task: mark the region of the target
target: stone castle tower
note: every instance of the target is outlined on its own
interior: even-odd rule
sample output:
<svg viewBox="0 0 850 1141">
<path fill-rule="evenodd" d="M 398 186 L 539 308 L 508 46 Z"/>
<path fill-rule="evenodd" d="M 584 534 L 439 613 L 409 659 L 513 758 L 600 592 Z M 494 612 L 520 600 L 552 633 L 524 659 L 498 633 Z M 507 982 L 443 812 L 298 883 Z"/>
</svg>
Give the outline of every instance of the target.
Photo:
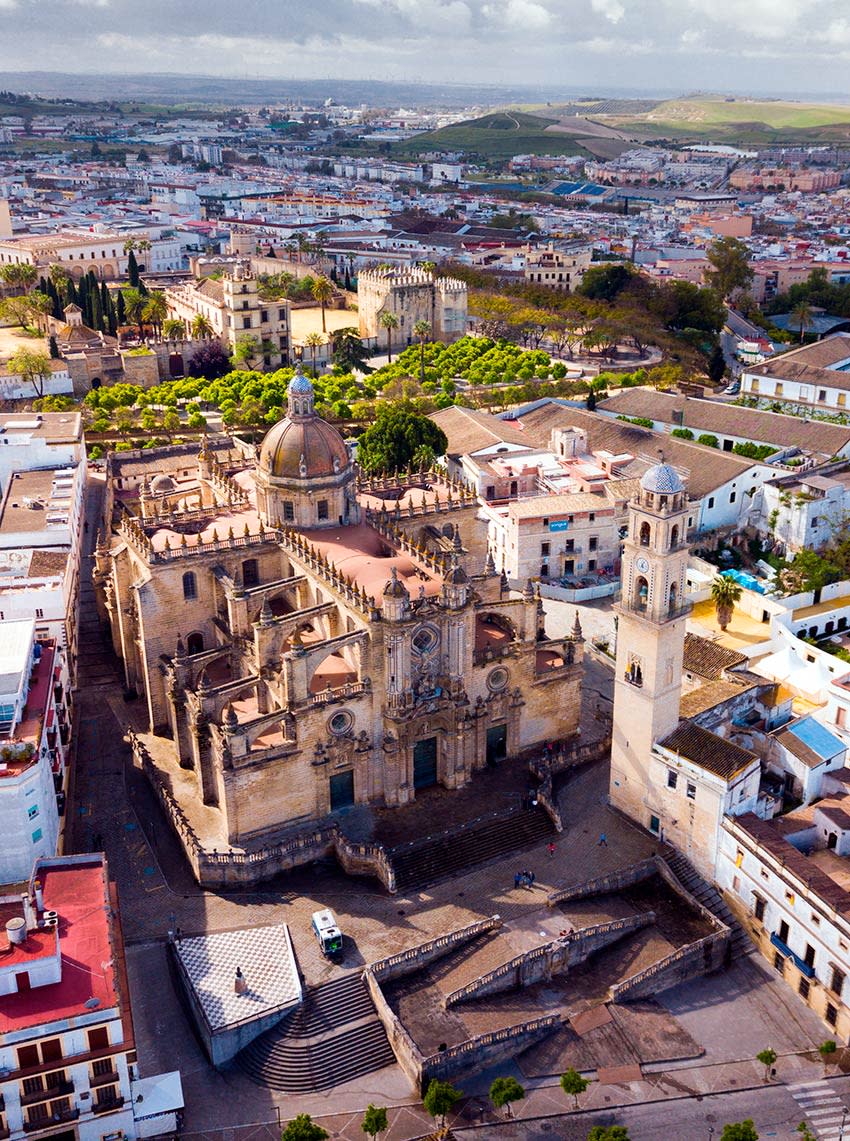
<svg viewBox="0 0 850 1141">
<path fill-rule="evenodd" d="M 624 543 L 622 562 L 622 595 L 619 603 L 610 796 L 611 804 L 647 827 L 653 828 L 646 797 L 653 744 L 669 735 L 678 726 L 686 620 L 685 585 L 688 556 L 687 533 L 687 493 L 680 477 L 670 465 L 662 463 L 649 470 L 642 478 L 638 498 L 630 504 L 628 535 Z"/>
<path fill-rule="evenodd" d="M 429 321 L 434 338 L 450 343 L 465 334 L 467 319 L 467 287 L 464 282 L 446 277 L 437 277 L 421 268 L 363 270 L 358 276 L 359 331 L 362 337 L 377 337 L 383 346 L 385 334 L 380 323 L 381 314 L 388 311 L 398 318 L 399 326 L 392 333 L 393 344 L 401 348 L 415 340 L 414 327 L 419 320 Z"/>
</svg>

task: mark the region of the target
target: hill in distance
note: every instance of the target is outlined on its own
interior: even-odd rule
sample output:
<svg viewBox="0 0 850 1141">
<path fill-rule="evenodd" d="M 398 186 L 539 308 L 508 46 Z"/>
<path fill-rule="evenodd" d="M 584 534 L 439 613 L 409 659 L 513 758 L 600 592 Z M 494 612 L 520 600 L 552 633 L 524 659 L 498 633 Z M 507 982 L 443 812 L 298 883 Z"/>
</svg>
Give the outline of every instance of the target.
<svg viewBox="0 0 850 1141">
<path fill-rule="evenodd" d="M 588 155 L 590 151 L 580 142 L 581 132 L 561 129 L 556 115 L 531 114 L 523 111 L 502 110 L 418 135 L 395 145 L 393 151 L 398 157 L 411 157 L 432 152 L 459 152 L 471 159 L 505 159 L 515 155 L 530 153 L 548 155 Z"/>
</svg>

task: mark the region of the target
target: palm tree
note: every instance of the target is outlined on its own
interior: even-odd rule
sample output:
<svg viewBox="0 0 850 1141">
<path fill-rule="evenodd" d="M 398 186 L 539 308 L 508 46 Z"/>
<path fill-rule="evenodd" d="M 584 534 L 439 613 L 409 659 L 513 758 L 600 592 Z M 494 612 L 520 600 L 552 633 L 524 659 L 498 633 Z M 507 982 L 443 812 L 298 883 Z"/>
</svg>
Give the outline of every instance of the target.
<svg viewBox="0 0 850 1141">
<path fill-rule="evenodd" d="M 422 319 L 414 323 L 413 332 L 419 339 L 420 343 L 420 384 L 425 382 L 425 339 L 431 335 L 431 325 L 429 321 Z"/>
<path fill-rule="evenodd" d="M 317 332 L 311 332 L 305 338 L 304 342 L 305 346 L 309 348 L 311 353 L 312 369 L 314 376 L 316 375 L 316 353 L 318 348 L 325 344 L 325 338 Z"/>
<path fill-rule="evenodd" d="M 202 314 L 197 314 L 192 320 L 190 328 L 193 339 L 204 339 L 212 336 L 214 331 L 212 326 L 208 318 Z"/>
<path fill-rule="evenodd" d="M 423 261 L 419 263 L 420 268 L 425 272 L 433 276 L 436 270 L 436 263 L 432 261 Z"/>
<path fill-rule="evenodd" d="M 158 335 L 161 335 L 163 324 L 168 315 L 168 305 L 163 290 L 155 290 L 149 294 L 146 300 L 143 311 L 144 320 L 153 325 Z"/>
<path fill-rule="evenodd" d="M 334 292 L 333 284 L 324 276 L 319 276 L 313 283 L 311 290 L 313 298 L 321 306 L 323 332 L 326 332 L 326 327 L 325 308 L 328 302 L 332 299 Z"/>
<path fill-rule="evenodd" d="M 721 631 L 725 631 L 732 617 L 735 604 L 740 600 L 742 593 L 742 588 L 736 580 L 726 575 L 721 574 L 714 579 L 711 585 L 711 600 L 715 607 L 717 621 Z"/>
<path fill-rule="evenodd" d="M 805 301 L 800 301 L 794 308 L 789 316 L 789 325 L 793 325 L 794 328 L 799 328 L 800 342 L 802 343 L 804 339 L 805 330 L 811 326 L 814 314 L 810 305 Z"/>
<path fill-rule="evenodd" d="M 18 263 L 0 267 L 0 276 L 5 283 L 21 288 L 25 291 L 29 290 L 38 278 L 38 272 L 35 266 L 27 263 Z"/>
<path fill-rule="evenodd" d="M 143 340 L 144 334 L 143 322 L 147 297 L 138 289 L 134 287 L 127 287 L 122 291 L 123 295 L 126 319 L 130 323 L 138 324 L 139 338 Z"/>
<path fill-rule="evenodd" d="M 49 277 L 60 295 L 64 294 L 69 280 L 69 274 L 63 265 L 54 262 L 49 269 Z"/>
<path fill-rule="evenodd" d="M 181 340 L 185 338 L 186 332 L 185 322 L 181 319 L 175 318 L 168 318 L 163 321 L 162 330 L 165 337 L 170 340 Z"/>
<path fill-rule="evenodd" d="M 392 345 L 392 330 L 399 327 L 399 320 L 396 315 L 387 311 L 380 313 L 379 324 L 386 330 L 387 336 L 387 341 L 388 363 L 392 361 L 391 353 Z"/>
</svg>

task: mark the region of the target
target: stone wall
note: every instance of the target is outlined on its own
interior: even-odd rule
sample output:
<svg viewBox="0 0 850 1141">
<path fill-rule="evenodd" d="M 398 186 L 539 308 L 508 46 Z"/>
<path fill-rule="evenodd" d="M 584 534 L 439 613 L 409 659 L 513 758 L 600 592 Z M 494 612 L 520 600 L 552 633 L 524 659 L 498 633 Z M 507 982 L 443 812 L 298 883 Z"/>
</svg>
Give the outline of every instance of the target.
<svg viewBox="0 0 850 1141">
<path fill-rule="evenodd" d="M 386 982 L 406 975 L 423 968 L 432 962 L 448 954 L 463 944 L 484 934 L 500 929 L 503 921 L 499 915 L 493 915 L 450 933 L 373 963 L 369 968 L 379 982 Z"/>
<path fill-rule="evenodd" d="M 581 899 L 596 895 L 615 892 L 650 878 L 658 872 L 656 857 L 653 856 L 624 868 L 551 893 L 547 897 L 547 903 L 551 907 L 563 902 Z"/>
<path fill-rule="evenodd" d="M 536 1042 L 547 1036 L 560 1026 L 560 1018 L 556 1015 L 549 1015 L 473 1038 L 423 1060 L 420 1087 L 423 1094 L 432 1079 L 450 1080 L 472 1069 L 478 1073 L 498 1063 L 513 1059 L 521 1052 Z"/>
<path fill-rule="evenodd" d="M 677 950 L 646 969 L 620 983 L 612 985 L 610 993 L 613 1002 L 624 1002 L 655 995 L 671 987 L 720 969 L 725 965 L 731 932 L 725 926 L 722 930 Z"/>
<path fill-rule="evenodd" d="M 655 922 L 656 914 L 652 911 L 582 929 L 516 957 L 445 997 L 444 1004 L 447 1009 L 459 1003 L 508 990 L 522 988 L 544 982 L 581 964 L 594 953 L 628 935 Z"/>
</svg>

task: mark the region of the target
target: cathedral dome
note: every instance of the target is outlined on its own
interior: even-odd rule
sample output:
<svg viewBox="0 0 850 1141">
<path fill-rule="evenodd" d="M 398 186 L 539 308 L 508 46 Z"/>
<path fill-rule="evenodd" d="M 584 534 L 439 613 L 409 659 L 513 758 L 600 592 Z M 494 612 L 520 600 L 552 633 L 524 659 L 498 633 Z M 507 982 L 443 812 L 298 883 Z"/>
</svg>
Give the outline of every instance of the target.
<svg viewBox="0 0 850 1141">
<path fill-rule="evenodd" d="M 271 428 L 265 437 L 260 448 L 259 469 L 273 479 L 291 480 L 318 479 L 334 476 L 350 466 L 349 454 L 342 437 L 336 429 L 316 415 L 313 404 L 314 393 L 310 379 L 304 375 L 299 361 L 287 390 L 288 402 L 288 414 Z"/>
<path fill-rule="evenodd" d="M 679 475 L 671 465 L 665 463 L 661 463 L 649 469 L 641 478 L 640 485 L 644 491 L 662 494 L 677 494 L 685 491 L 684 485 Z"/>
</svg>

